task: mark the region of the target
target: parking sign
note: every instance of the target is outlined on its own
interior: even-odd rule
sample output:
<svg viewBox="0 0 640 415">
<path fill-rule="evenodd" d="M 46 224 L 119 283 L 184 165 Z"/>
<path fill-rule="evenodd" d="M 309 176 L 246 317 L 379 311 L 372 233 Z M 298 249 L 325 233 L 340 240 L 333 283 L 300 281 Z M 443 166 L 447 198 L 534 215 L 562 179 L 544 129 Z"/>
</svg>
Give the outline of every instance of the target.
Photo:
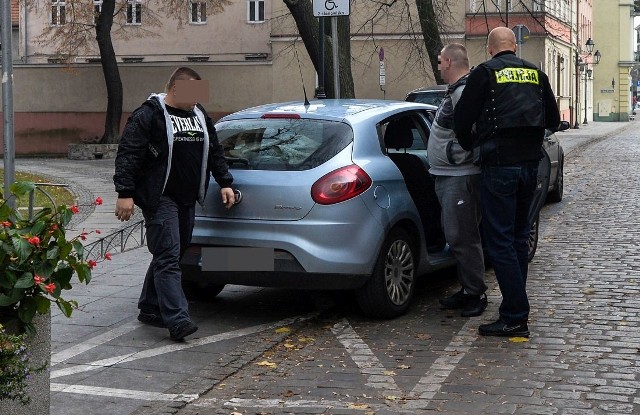
<svg viewBox="0 0 640 415">
<path fill-rule="evenodd" d="M 322 17 L 341 16 L 350 14 L 350 0 L 313 0 L 313 15 L 316 17 Z"/>
</svg>

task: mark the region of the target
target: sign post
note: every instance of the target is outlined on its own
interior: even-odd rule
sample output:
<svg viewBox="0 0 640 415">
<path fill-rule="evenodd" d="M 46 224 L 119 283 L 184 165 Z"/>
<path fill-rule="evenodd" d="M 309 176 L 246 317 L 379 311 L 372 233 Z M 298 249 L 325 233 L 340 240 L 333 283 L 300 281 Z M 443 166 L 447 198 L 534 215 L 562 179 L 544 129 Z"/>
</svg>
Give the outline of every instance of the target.
<svg viewBox="0 0 640 415">
<path fill-rule="evenodd" d="M 386 91 L 383 87 L 386 83 L 386 74 L 384 58 L 384 48 L 380 47 L 378 54 L 379 56 L 379 83 L 381 91 L 383 91 L 383 99 L 384 99 L 386 95 Z"/>
<path fill-rule="evenodd" d="M 340 97 L 339 80 L 338 40 L 337 29 L 337 17 L 350 15 L 350 0 L 313 0 L 313 15 L 321 19 L 325 17 L 331 17 L 332 33 L 332 46 L 334 85 L 334 92 L 336 100 Z M 324 66 L 324 59 L 321 59 L 321 66 Z M 320 33 L 320 37 L 322 37 L 324 33 Z"/>
<path fill-rule="evenodd" d="M 530 34 L 528 27 L 522 24 L 517 24 L 512 30 L 516 37 L 516 42 L 518 46 L 517 51 L 517 56 L 521 58 L 521 49 L 522 49 L 521 45 L 525 43 L 528 38 L 529 38 Z"/>
</svg>

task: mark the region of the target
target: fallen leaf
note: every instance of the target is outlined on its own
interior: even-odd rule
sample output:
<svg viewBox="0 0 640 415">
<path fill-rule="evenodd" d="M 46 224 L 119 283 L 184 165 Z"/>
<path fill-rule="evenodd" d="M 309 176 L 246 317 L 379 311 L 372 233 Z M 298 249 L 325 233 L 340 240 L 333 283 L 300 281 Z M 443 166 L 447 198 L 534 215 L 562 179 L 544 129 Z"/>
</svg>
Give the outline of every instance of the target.
<svg viewBox="0 0 640 415">
<path fill-rule="evenodd" d="M 290 343 L 284 343 L 284 347 L 287 348 L 294 348 L 295 346 L 294 344 Z"/>
<path fill-rule="evenodd" d="M 395 372 L 391 371 L 384 371 L 383 374 L 387 376 L 395 376 L 396 374 Z"/>
<path fill-rule="evenodd" d="M 274 331 L 277 333 L 287 333 L 291 332 L 291 329 L 287 327 L 281 327 L 277 329 Z"/>
<path fill-rule="evenodd" d="M 288 391 L 284 393 L 281 395 L 284 397 L 291 397 L 296 395 L 297 394 L 290 390 L 286 390 Z"/>
<path fill-rule="evenodd" d="M 264 360 L 265 361 L 258 362 L 257 365 L 260 366 L 264 366 L 268 367 L 273 368 L 277 367 L 277 364 L 275 363 Z"/>
<path fill-rule="evenodd" d="M 299 336 L 298 341 L 306 343 L 310 343 L 315 342 L 315 338 L 309 337 L 300 337 Z"/>
<path fill-rule="evenodd" d="M 524 337 L 510 337 L 509 340 L 510 342 L 517 343 L 528 342 L 529 340 L 528 338 Z"/>
<path fill-rule="evenodd" d="M 432 336 L 428 334 L 417 334 L 416 337 L 420 340 L 427 340 L 431 339 Z"/>
<path fill-rule="evenodd" d="M 362 403 L 353 403 L 348 406 L 348 409 L 366 409 L 370 408 L 368 404 Z"/>
<path fill-rule="evenodd" d="M 591 295 L 597 293 L 597 290 L 594 288 L 586 288 L 581 291 L 586 295 Z"/>
<path fill-rule="evenodd" d="M 397 366 L 397 368 L 402 369 L 409 369 L 410 367 L 410 366 L 402 364 L 402 365 Z"/>
<path fill-rule="evenodd" d="M 394 401 L 399 399 L 399 397 L 397 396 L 392 395 L 388 395 L 384 397 L 386 398 L 385 399 L 390 401 Z"/>
</svg>

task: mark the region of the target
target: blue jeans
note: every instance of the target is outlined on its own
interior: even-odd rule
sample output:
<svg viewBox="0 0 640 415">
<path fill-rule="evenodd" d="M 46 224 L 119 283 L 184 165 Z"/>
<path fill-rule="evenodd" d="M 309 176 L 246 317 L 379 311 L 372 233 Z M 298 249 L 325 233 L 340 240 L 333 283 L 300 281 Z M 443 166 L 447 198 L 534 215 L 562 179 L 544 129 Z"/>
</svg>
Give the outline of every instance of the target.
<svg viewBox="0 0 640 415">
<path fill-rule="evenodd" d="M 170 328 L 176 324 L 189 319 L 188 304 L 181 285 L 181 270 L 179 264 L 182 255 L 190 243 L 194 224 L 195 207 L 181 205 L 162 195 L 156 212 L 142 211 L 145 221 L 147 244 L 149 250 L 153 257 L 147 271 L 138 304 L 138 309 L 151 313 L 161 315 L 165 325 Z"/>
<path fill-rule="evenodd" d="M 499 309 L 500 318 L 507 323 L 511 323 L 527 321 L 530 309 L 526 289 L 526 284 L 528 269 L 528 242 L 530 231 L 530 211 L 536 189 L 538 162 L 529 162 L 511 166 L 483 166 L 481 177 L 481 197 L 484 243 L 487 256 L 493 266 L 502 296 L 502 302 Z"/>
</svg>

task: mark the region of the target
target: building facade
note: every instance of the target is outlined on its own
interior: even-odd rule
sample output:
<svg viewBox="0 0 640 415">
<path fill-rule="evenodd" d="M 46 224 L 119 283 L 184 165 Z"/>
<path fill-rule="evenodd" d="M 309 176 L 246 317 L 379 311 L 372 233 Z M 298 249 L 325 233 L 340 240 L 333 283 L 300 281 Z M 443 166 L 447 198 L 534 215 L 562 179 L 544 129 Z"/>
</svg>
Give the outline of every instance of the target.
<svg viewBox="0 0 640 415">
<path fill-rule="evenodd" d="M 632 83 L 633 71 L 637 64 L 634 53 L 635 42 L 633 18 L 635 16 L 633 0 L 594 0 L 594 13 L 598 18 L 594 20 L 594 34 L 607 46 L 594 78 L 594 103 L 593 118 L 597 121 L 628 121 L 633 108 L 633 95 L 634 87 Z"/>
<path fill-rule="evenodd" d="M 192 66 L 209 80 L 211 101 L 205 105 L 214 118 L 240 109 L 269 102 L 303 99 L 303 90 L 311 95 L 317 84 L 317 75 L 286 5 L 280 0 L 250 0 L 234 1 L 218 14 L 209 14 L 206 1 L 191 0 L 180 10 L 162 10 L 162 3 L 137 0 L 116 0 L 119 12 L 114 19 L 112 35 L 124 91 L 123 120 L 152 92 L 161 92 L 168 76 L 176 66 Z M 472 66 L 490 58 L 486 53 L 486 36 L 493 27 L 506 26 L 519 30 L 519 55 L 541 67 L 549 75 L 563 119 L 577 126 L 585 119 L 612 120 L 621 119 L 620 95 L 612 94 L 612 111 L 606 116 L 606 100 L 604 73 L 610 71 L 619 87 L 629 88 L 628 69 L 622 70 L 618 63 L 634 60 L 626 57 L 614 58 L 608 44 L 622 41 L 626 29 L 616 22 L 598 23 L 604 28 L 617 27 L 617 38 L 610 33 L 595 33 L 592 16 L 624 20 L 631 0 L 619 0 L 619 13 L 599 12 L 598 6 L 607 8 L 612 0 L 449 0 L 445 9 L 435 11 L 442 19 L 442 39 L 444 43 L 459 42 L 467 46 Z M 71 64 L 65 64 L 66 56 L 56 49 L 60 37 L 47 40 L 42 34 L 57 28 L 68 28 L 78 15 L 90 20 L 102 6 L 102 0 L 34 0 L 38 7 L 25 7 L 24 2 L 18 2 L 13 40 L 16 149 L 20 155 L 36 152 L 64 152 L 66 143 L 95 139 L 101 135 L 106 105 L 106 92 L 97 46 L 92 43 L 76 48 Z M 379 9 L 366 2 L 350 2 L 352 71 L 357 98 L 404 99 L 407 91 L 436 83 L 424 46 L 415 3 L 392 2 Z M 607 44 L 606 54 L 602 46 L 602 62 L 596 65 L 586 46 L 588 38 L 596 41 L 596 47 Z M 58 149 L 43 148 L 43 141 Z"/>
</svg>

